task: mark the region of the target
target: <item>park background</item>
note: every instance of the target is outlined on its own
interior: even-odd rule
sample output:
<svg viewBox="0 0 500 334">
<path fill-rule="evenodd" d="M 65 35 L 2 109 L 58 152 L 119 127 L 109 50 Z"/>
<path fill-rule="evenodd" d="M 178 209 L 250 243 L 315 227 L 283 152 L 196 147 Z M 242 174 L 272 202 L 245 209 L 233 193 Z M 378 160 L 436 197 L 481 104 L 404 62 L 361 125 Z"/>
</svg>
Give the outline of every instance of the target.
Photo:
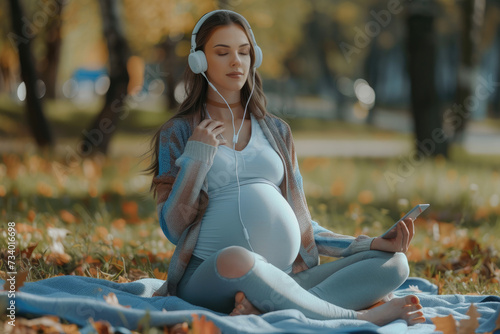
<svg viewBox="0 0 500 334">
<path fill-rule="evenodd" d="M 181 1 L 41 0 L 31 1 L 1 0 L 0 9 L 0 233 L 7 237 L 7 222 L 16 222 L 18 264 L 28 282 L 60 275 L 80 275 L 125 282 L 145 277 L 166 278 L 168 265 L 174 246 L 164 237 L 158 223 L 153 196 L 149 191 L 152 176 L 145 173 L 152 134 L 173 114 L 182 98 L 182 79 L 190 47 L 191 29 L 202 14 L 220 8 L 234 10 L 246 16 L 265 57 L 259 72 L 263 78 L 269 111 L 285 119 L 292 127 L 308 202 L 313 219 L 339 233 L 378 235 L 418 202 L 432 205 L 417 221 L 415 238 L 408 253 L 412 275 L 426 278 L 437 285 L 442 293 L 500 294 L 500 243 L 500 1 L 492 0 L 398 0 L 272 0 Z M 7 238 L 1 237 L 0 277 L 6 279 Z"/>
</svg>

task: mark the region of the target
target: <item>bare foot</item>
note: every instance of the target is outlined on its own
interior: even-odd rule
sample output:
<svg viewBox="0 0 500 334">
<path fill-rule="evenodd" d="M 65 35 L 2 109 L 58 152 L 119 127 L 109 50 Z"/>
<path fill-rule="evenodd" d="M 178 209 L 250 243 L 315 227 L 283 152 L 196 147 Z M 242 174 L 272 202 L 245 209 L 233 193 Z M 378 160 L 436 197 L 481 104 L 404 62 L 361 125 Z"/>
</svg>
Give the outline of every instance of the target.
<svg viewBox="0 0 500 334">
<path fill-rule="evenodd" d="M 253 314 L 258 315 L 262 313 L 250 303 L 246 298 L 243 292 L 241 292 L 241 291 L 236 293 L 235 298 L 235 307 L 233 310 L 230 314 L 230 316 L 242 315 L 246 315 Z"/>
<path fill-rule="evenodd" d="M 404 319 L 410 325 L 426 322 L 422 312 L 419 311 L 422 307 L 417 296 L 413 295 L 408 295 L 408 296 L 392 299 L 382 305 L 366 310 L 358 312 L 358 319 L 362 320 L 366 320 L 380 326 L 384 325 L 398 319 Z"/>
</svg>

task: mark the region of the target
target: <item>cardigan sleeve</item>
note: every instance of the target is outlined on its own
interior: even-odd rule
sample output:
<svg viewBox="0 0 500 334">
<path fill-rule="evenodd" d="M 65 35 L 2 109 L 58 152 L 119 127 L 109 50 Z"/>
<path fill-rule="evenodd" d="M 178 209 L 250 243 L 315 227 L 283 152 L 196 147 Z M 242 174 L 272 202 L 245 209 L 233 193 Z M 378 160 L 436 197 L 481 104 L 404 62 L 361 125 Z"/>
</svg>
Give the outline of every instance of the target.
<svg viewBox="0 0 500 334">
<path fill-rule="evenodd" d="M 370 250 L 371 243 L 374 238 L 363 235 L 356 237 L 339 234 L 331 231 L 321 226 L 310 217 L 310 213 L 307 206 L 305 194 L 303 188 L 303 179 L 300 172 L 297 156 L 295 150 L 291 131 L 288 125 L 286 125 L 287 130 L 286 133 L 288 138 L 286 139 L 288 150 L 293 156 L 293 176 L 298 187 L 298 190 L 305 204 L 305 207 L 308 212 L 308 217 L 313 229 L 314 240 L 318 249 L 318 253 L 321 255 L 335 257 L 345 257 L 361 251 Z"/>
<path fill-rule="evenodd" d="M 156 185 L 157 209 L 160 225 L 165 235 L 172 243 L 176 244 L 185 229 L 196 220 L 202 205 L 202 192 L 206 192 L 205 183 L 206 176 L 212 164 L 217 148 L 213 146 L 196 141 L 188 141 L 191 132 L 187 123 L 180 120 L 172 120 L 162 130 L 159 137 L 159 150 L 158 154 L 159 168 L 159 174 L 152 180 Z"/>
</svg>

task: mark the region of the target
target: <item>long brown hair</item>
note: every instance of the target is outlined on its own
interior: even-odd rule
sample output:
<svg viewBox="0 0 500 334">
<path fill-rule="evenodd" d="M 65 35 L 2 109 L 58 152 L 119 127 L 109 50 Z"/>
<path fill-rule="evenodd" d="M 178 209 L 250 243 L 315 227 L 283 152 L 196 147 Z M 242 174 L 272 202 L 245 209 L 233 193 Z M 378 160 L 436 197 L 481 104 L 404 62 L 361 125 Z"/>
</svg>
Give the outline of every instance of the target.
<svg viewBox="0 0 500 334">
<path fill-rule="evenodd" d="M 187 66 L 184 75 L 184 81 L 186 96 L 185 100 L 181 104 L 177 112 L 172 118 L 178 118 L 190 115 L 199 112 L 201 121 L 205 118 L 203 107 L 207 97 L 208 84 L 205 78 L 200 74 L 195 74 Z M 199 30 L 196 37 L 196 50 L 204 50 L 207 42 L 213 30 L 220 26 L 225 26 L 233 24 L 239 24 L 244 30 L 247 37 L 251 43 L 250 53 L 251 57 L 251 63 L 250 68 L 252 68 L 255 61 L 255 52 L 253 43 L 247 25 L 243 22 L 239 16 L 227 11 L 221 11 L 215 13 L 208 17 Z M 251 93 L 252 86 L 255 85 L 254 91 L 247 109 L 257 117 L 263 117 L 266 113 L 266 109 L 267 101 L 262 88 L 262 81 L 258 72 L 255 72 L 255 83 L 252 83 L 252 73 L 249 73 L 247 80 L 240 92 L 240 96 L 242 105 L 246 105 Z M 159 174 L 159 151 L 160 147 L 159 142 L 161 132 L 163 127 L 168 121 L 158 129 L 151 140 L 149 155 L 151 158 L 151 163 L 145 171 L 148 174 L 152 174 L 153 178 Z M 153 182 L 150 189 L 156 197 L 156 187 Z M 260 110 L 262 113 L 255 113 L 256 110 Z"/>
</svg>

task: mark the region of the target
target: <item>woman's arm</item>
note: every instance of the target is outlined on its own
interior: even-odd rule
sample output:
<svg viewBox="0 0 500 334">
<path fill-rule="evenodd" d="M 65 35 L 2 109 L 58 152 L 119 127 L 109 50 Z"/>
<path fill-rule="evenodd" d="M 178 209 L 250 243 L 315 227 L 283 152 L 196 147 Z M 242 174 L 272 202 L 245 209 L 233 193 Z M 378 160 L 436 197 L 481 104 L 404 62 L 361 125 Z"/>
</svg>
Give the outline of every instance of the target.
<svg viewBox="0 0 500 334">
<path fill-rule="evenodd" d="M 173 121 L 162 130 L 159 138 L 160 142 L 159 149 L 159 174 L 153 180 L 157 187 L 157 208 L 160 225 L 165 235 L 175 245 L 182 233 L 197 217 L 201 203 L 202 192 L 207 191 L 204 185 L 206 176 L 213 162 L 217 147 L 198 141 L 188 139 L 190 135 L 189 125 L 183 120 L 178 119 Z"/>
</svg>

